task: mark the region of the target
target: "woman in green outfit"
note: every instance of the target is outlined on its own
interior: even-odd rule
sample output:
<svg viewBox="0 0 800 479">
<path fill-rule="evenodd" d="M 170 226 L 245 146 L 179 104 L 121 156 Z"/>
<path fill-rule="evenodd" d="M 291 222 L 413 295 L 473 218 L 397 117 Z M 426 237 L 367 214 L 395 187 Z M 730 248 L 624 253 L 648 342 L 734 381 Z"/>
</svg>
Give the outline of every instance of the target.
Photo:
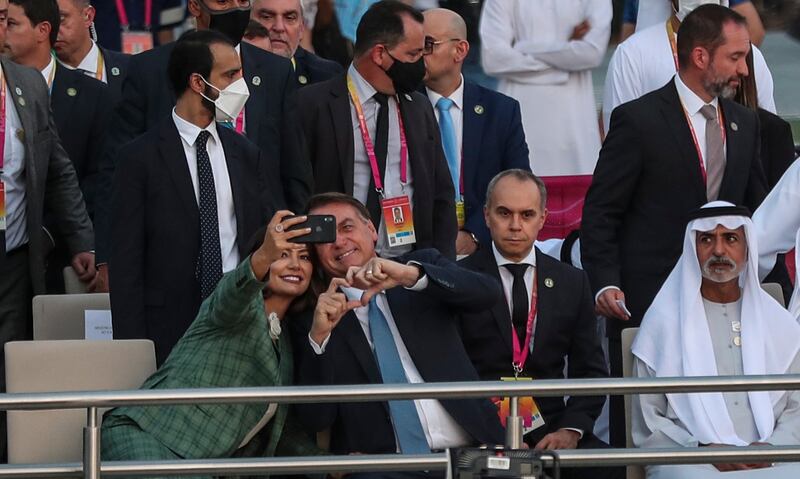
<svg viewBox="0 0 800 479">
<path fill-rule="evenodd" d="M 288 232 L 290 227 L 305 221 L 305 217 L 286 219 L 292 213 L 280 210 L 267 225 L 260 246 L 234 270 L 223 276 L 212 294 L 203 302 L 196 318 L 159 370 L 144 383 L 141 389 L 164 389 L 283 386 L 292 384 L 293 370 L 291 343 L 284 325 L 293 313 L 313 305 L 318 284 L 315 279 L 309 247 L 288 241 L 311 231 L 307 227 Z M 117 408 L 106 412 L 102 427 L 102 460 L 158 460 L 318 454 L 318 450 L 308 436 L 287 419 L 287 404 L 199 404 Z"/>
</svg>

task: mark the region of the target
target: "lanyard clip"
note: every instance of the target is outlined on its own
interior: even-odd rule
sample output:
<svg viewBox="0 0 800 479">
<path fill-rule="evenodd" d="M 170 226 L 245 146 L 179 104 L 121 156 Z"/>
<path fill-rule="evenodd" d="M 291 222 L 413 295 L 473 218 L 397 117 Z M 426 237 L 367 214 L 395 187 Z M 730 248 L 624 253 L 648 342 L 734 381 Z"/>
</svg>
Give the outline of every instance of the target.
<svg viewBox="0 0 800 479">
<path fill-rule="evenodd" d="M 385 199 L 384 192 L 383 188 L 376 188 L 375 190 L 380 199 Z"/>
<path fill-rule="evenodd" d="M 519 375 L 520 374 L 521 374 L 523 370 L 522 365 L 516 362 L 512 362 L 512 367 L 514 372 L 514 376 L 516 380 L 517 379 Z"/>
</svg>

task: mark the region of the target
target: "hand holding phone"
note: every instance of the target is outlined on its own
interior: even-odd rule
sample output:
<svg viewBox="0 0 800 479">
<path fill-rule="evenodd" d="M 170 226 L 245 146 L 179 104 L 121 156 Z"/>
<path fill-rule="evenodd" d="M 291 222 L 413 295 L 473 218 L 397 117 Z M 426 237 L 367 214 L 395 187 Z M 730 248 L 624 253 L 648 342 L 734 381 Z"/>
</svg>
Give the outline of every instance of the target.
<svg viewBox="0 0 800 479">
<path fill-rule="evenodd" d="M 332 243 L 336 241 L 336 218 L 332 215 L 306 215 L 306 221 L 289 227 L 288 231 L 304 228 L 311 228 L 311 233 L 290 239 L 289 241 L 295 243 L 313 244 L 326 243 Z M 285 219 L 295 218 L 293 216 Z"/>
</svg>

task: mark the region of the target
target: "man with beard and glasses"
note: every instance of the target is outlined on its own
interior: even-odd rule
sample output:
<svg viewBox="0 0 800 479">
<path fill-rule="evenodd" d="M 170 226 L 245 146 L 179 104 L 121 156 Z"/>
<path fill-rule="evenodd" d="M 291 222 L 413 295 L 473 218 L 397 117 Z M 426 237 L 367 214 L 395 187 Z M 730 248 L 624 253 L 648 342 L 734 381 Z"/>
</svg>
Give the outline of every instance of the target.
<svg viewBox="0 0 800 479">
<path fill-rule="evenodd" d="M 373 4 L 358 24 L 354 59 L 347 72 L 327 81 L 305 87 L 299 91 L 299 112 L 313 169 L 315 192 L 342 192 L 353 196 L 366 205 L 378 235 L 377 250 L 384 257 L 398 256 L 414 249 L 435 248 L 448 258 L 455 259 L 455 242 L 458 229 L 455 208 L 455 192 L 433 109 L 427 97 L 417 91 L 425 75 L 423 14 L 397 0 L 387 0 Z M 399 206 L 404 209 L 404 222 L 397 225 L 393 222 L 392 209 Z"/>
<path fill-rule="evenodd" d="M 635 375 L 641 377 L 775 375 L 800 373 L 800 326 L 788 312 L 761 289 L 758 278 L 758 248 L 755 229 L 748 209 L 717 200 L 692 213 L 683 239 L 683 253 L 645 315 L 633 346 Z M 800 445 L 800 391 L 741 391 L 724 393 L 646 394 L 633 396 L 632 419 L 632 437 L 636 447 L 655 448 L 775 445 L 794 446 Z M 800 476 L 800 464 L 730 463 L 724 464 L 651 466 L 647 468 L 647 479 L 693 479 L 727 477 L 726 472 L 737 471 L 732 477 L 786 479 Z"/>
<path fill-rule="evenodd" d="M 617 108 L 612 115 L 611 128 L 603 146 L 583 210 L 581 258 L 594 292 L 597 313 L 608 318 L 609 351 L 612 376 L 621 376 L 620 331 L 637 325 L 680 255 L 681 228 L 688 213 L 709 201 L 720 199 L 755 209 L 766 194 L 766 182 L 759 157 L 760 139 L 756 113 L 724 97 L 735 90 L 740 77 L 748 74 L 745 57 L 751 46 L 744 18 L 730 9 L 716 5 L 705 5 L 696 9 L 686 17 L 679 31 L 677 48 L 680 67 L 678 74 L 664 87 Z M 614 445 L 625 446 L 622 397 L 611 400 L 611 440 Z"/>
<path fill-rule="evenodd" d="M 285 207 L 295 211 L 303 209 L 311 191 L 311 168 L 301 153 L 303 148 L 296 121 L 295 82 L 290 61 L 241 41 L 249 20 L 251 7 L 251 0 L 188 0 L 188 10 L 195 20 L 199 31 L 209 29 L 225 34 L 235 46 L 245 80 L 236 91 L 223 93 L 223 97 L 240 97 L 245 91 L 249 91 L 249 99 L 244 109 L 233 116 L 226 105 L 216 110 L 216 118 L 222 125 L 243 135 L 261 149 L 267 170 L 280 178 L 271 189 L 261 192 L 273 206 L 270 214 Z M 121 147 L 158 125 L 167 117 L 175 104 L 178 93 L 172 90 L 166 73 L 169 57 L 176 43 L 168 44 L 131 57 L 128 73 L 123 86 L 121 99 L 112 118 L 98 182 L 97 202 L 98 206 L 95 217 L 98 263 L 102 265 L 107 260 L 110 248 L 110 219 L 108 209 L 113 175 Z M 101 265 L 98 275 L 101 290 L 108 288 L 110 269 Z M 220 90 L 209 86 L 208 97 L 216 98 Z"/>
<path fill-rule="evenodd" d="M 111 291 L 114 339 L 145 338 L 154 340 L 158 364 L 162 363 L 196 316 L 201 303 L 214 289 L 222 274 L 235 268 L 247 254 L 247 240 L 272 215 L 272 207 L 262 193 L 277 187 L 278 178 L 267 166 L 263 152 L 236 132 L 215 123 L 215 112 L 224 107 L 235 117 L 245 104 L 246 96 L 234 104 L 222 102 L 226 98 L 215 91 L 233 91 L 244 82 L 240 58 L 228 37 L 214 30 L 198 30 L 186 34 L 173 45 L 166 73 L 178 98 L 170 114 L 146 133 L 120 150 L 111 201 L 111 261 L 114 286 Z"/>
</svg>

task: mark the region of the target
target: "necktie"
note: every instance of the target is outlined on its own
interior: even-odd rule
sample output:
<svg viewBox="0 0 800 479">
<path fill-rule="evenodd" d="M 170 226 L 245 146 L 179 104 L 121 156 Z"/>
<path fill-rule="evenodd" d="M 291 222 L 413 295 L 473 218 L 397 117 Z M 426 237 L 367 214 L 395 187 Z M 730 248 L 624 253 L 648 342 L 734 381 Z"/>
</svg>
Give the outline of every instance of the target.
<svg viewBox="0 0 800 479">
<path fill-rule="evenodd" d="M 524 277 L 529 265 L 525 264 L 505 264 L 504 267 L 513 275 L 512 296 L 512 323 L 517 334 L 517 337 L 521 344 L 526 338 L 527 321 L 529 312 L 529 299 Z"/>
<path fill-rule="evenodd" d="M 384 384 L 398 384 L 408 383 L 394 339 L 385 317 L 379 308 L 375 296 L 370 300 L 368 308 L 368 320 L 376 357 Z M 428 444 L 413 400 L 395 400 L 388 403 L 400 451 L 404 454 L 427 454 L 431 452 Z"/>
<path fill-rule="evenodd" d="M 457 196 L 459 192 L 459 185 L 458 154 L 456 140 L 456 134 L 450 110 L 454 103 L 450 98 L 442 97 L 436 102 L 436 107 L 439 113 L 439 124 L 443 148 Z"/>
<path fill-rule="evenodd" d="M 706 129 L 705 133 L 706 147 L 706 164 L 707 180 L 706 185 L 708 201 L 713 201 L 717 199 L 719 194 L 721 184 L 724 173 L 726 161 L 724 154 L 723 143 L 723 139 L 716 109 L 713 105 L 705 105 L 700 110 L 701 114 L 706 118 Z"/>
<path fill-rule="evenodd" d="M 373 97 L 379 105 L 379 109 L 376 124 L 374 145 L 380 177 L 383 181 L 385 178 L 388 144 L 389 125 L 388 96 L 381 93 L 376 93 Z M 380 202 L 375 187 L 374 181 L 370 174 L 370 184 L 367 197 L 367 208 L 370 213 L 372 221 L 376 229 L 380 226 L 381 212 Z"/>
<path fill-rule="evenodd" d="M 199 133 L 195 143 L 197 159 L 197 168 L 199 188 L 200 238 L 200 252 L 196 272 L 201 288 L 201 296 L 203 300 L 211 294 L 222 275 L 222 266 L 216 194 L 214 178 L 206 146 L 210 133 L 204 130 Z"/>
</svg>

